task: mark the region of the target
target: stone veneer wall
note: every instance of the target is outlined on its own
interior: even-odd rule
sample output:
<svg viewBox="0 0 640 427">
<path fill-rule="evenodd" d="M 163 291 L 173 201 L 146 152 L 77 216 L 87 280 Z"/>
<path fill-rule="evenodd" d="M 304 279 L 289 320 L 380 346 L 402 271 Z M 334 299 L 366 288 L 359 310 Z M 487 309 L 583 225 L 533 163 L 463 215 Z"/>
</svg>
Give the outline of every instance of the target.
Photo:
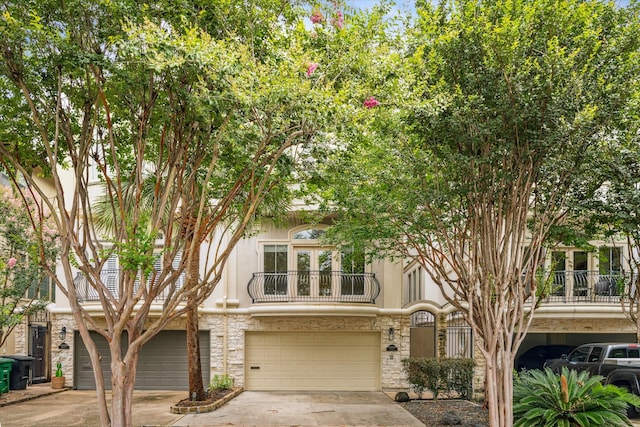
<svg viewBox="0 0 640 427">
<path fill-rule="evenodd" d="M 73 316 L 71 314 L 67 315 L 55 315 L 51 316 L 51 377 L 55 375 L 57 361 L 62 364 L 63 375 L 65 376 L 65 385 L 69 387 L 73 385 L 74 369 L 73 359 L 74 351 L 74 342 L 76 326 Z M 66 327 L 67 333 L 64 341 L 69 347 L 69 349 L 60 349 L 59 347 L 62 343 L 59 337 L 59 332 L 63 326 Z"/>
<path fill-rule="evenodd" d="M 317 316 L 303 317 L 253 317 L 246 315 L 227 314 L 227 324 L 228 345 L 227 374 L 233 377 L 237 386 L 244 386 L 244 331 L 379 331 L 381 335 L 381 388 L 386 389 L 408 388 L 402 368 L 402 359 L 409 357 L 409 316 L 350 317 Z M 200 329 L 211 329 L 211 375 L 223 373 L 224 323 L 225 316 L 221 315 L 202 316 L 200 323 Z M 395 328 L 395 337 L 393 341 L 389 341 L 388 332 L 389 328 Z M 399 351 L 386 351 L 387 346 L 391 344 L 395 345 Z"/>
<path fill-rule="evenodd" d="M 552 318 L 536 316 L 533 320 L 528 332 L 533 333 L 628 333 L 636 334 L 635 325 L 623 317 L 619 318 L 579 318 L 575 317 L 565 318 Z"/>
<path fill-rule="evenodd" d="M 14 337 L 14 355 L 28 355 L 28 332 L 27 319 L 16 326 L 13 331 Z"/>
<path fill-rule="evenodd" d="M 476 365 L 474 370 L 473 387 L 472 399 L 478 401 L 482 401 L 484 398 L 485 387 L 486 369 L 486 360 L 482 354 L 479 348 L 480 348 L 481 340 L 474 337 L 474 352 L 473 354 Z"/>
</svg>

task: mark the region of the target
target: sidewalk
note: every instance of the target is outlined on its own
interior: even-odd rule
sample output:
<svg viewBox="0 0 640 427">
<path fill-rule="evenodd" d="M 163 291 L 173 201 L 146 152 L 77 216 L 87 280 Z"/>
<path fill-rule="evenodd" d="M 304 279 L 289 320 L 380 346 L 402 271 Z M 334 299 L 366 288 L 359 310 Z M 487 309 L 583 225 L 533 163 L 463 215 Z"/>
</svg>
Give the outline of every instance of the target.
<svg viewBox="0 0 640 427">
<path fill-rule="evenodd" d="M 69 390 L 71 388 L 53 389 L 51 387 L 51 383 L 47 382 L 46 383 L 34 384 L 29 386 L 24 390 L 11 390 L 6 393 L 0 394 L 0 408 L 14 403 L 26 401 L 40 397 L 62 392 Z"/>
</svg>

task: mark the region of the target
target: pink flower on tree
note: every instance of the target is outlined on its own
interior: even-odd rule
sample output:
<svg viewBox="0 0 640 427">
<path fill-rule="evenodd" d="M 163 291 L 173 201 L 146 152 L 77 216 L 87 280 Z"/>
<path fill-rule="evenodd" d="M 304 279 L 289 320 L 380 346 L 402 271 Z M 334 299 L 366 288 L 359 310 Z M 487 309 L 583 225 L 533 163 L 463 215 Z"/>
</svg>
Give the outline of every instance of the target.
<svg viewBox="0 0 640 427">
<path fill-rule="evenodd" d="M 322 13 L 319 8 L 315 7 L 314 9 L 313 7 L 312 13 L 310 17 L 311 22 L 314 24 L 322 23 L 324 21 L 324 17 Z"/>
<path fill-rule="evenodd" d="M 342 11 L 338 10 L 335 17 L 333 18 L 332 19 L 332 23 L 336 28 L 341 29 L 344 27 L 344 17 Z"/>
<path fill-rule="evenodd" d="M 311 63 L 308 64 L 308 67 L 306 72 L 306 76 L 309 77 L 311 76 L 318 67 L 318 65 L 320 64 L 311 62 Z"/>
<path fill-rule="evenodd" d="M 17 261 L 17 259 L 13 257 L 10 257 L 7 263 L 9 269 L 11 269 L 16 265 Z"/>
<path fill-rule="evenodd" d="M 371 96 L 363 102 L 363 104 L 367 109 L 371 109 L 379 105 L 381 103 L 377 100 L 376 100 L 374 96 Z"/>
</svg>

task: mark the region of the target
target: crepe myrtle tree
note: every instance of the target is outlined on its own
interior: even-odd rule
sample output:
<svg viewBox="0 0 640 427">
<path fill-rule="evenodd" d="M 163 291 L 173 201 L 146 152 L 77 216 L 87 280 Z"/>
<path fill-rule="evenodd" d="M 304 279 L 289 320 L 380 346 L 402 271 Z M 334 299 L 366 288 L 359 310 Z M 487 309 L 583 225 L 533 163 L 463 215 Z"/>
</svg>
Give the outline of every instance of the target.
<svg viewBox="0 0 640 427">
<path fill-rule="evenodd" d="M 303 84 L 302 90 L 314 88 L 315 103 L 324 105 L 318 112 L 327 117 L 337 117 L 332 106 L 321 102 L 340 103 L 323 94 L 328 86 L 333 92 L 351 82 L 353 75 L 358 74 L 352 69 L 355 59 L 364 60 L 362 52 L 367 45 L 377 43 L 376 38 L 369 37 L 374 29 L 380 34 L 385 24 L 379 19 L 389 9 L 380 7 L 368 14 L 355 12 L 334 3 L 325 6 L 327 16 L 334 16 L 330 24 L 324 25 L 318 21 L 311 30 L 299 24 L 296 28 L 296 38 L 290 49 L 300 54 L 304 80 L 293 84 Z M 198 337 L 198 304 L 202 302 L 198 292 L 187 292 L 186 328 L 188 353 L 189 397 L 199 401 L 206 398 L 202 376 Z M 248 29 L 247 21 L 256 17 L 239 14 L 234 17 L 238 22 L 237 35 L 251 44 L 253 57 L 270 60 L 269 55 L 282 55 L 281 51 L 275 52 L 264 47 L 265 40 L 278 35 L 269 27 L 274 24 L 264 20 Z M 316 143 L 297 153 L 296 160 L 304 163 L 302 168 L 295 162 L 288 165 L 287 177 L 294 174 L 297 182 L 303 181 L 307 173 L 313 171 L 313 163 L 324 156 L 330 147 L 318 142 L 320 138 L 326 137 L 334 126 L 329 124 L 321 126 L 323 134 L 315 136 Z M 279 187 L 271 186 L 254 215 L 258 217 L 264 216 L 275 219 L 285 214 L 292 193 L 284 185 L 290 182 L 279 180 Z M 209 204 L 198 205 L 190 204 L 188 200 L 201 200 L 204 192 L 209 191 L 204 186 L 212 181 L 202 181 L 187 189 L 182 196 L 185 208 L 181 209 L 183 216 L 191 216 L 191 221 L 197 221 L 199 210 L 210 210 Z M 108 233 L 113 233 L 114 218 L 111 205 L 121 202 L 106 195 L 100 198 L 94 208 L 94 217 L 99 229 Z M 142 191 L 136 203 L 148 211 L 153 205 L 156 176 L 148 175 L 143 178 Z M 200 279 L 200 256 L 193 256 L 185 270 L 184 289 L 196 288 Z M 214 16 L 214 23 L 208 20 L 205 26 L 210 33 L 221 37 L 229 34 L 219 30 L 219 16 Z M 125 183 L 122 201 L 125 210 L 130 209 L 136 204 L 130 199 L 133 194 L 129 184 Z M 200 252 L 203 242 L 195 242 L 195 251 Z M 227 11 L 221 15 L 229 17 L 237 12 Z M 345 27 L 345 16 L 350 20 L 348 31 Z M 183 239 L 193 239 L 193 234 L 184 234 Z M 314 14 L 320 10 L 317 4 Z M 163 232 L 168 224 L 164 221 Z M 154 36 L 145 35 L 146 40 Z M 209 252 L 217 253 L 218 249 Z"/>
<path fill-rule="evenodd" d="M 39 262 L 46 262 L 47 268 L 53 269 L 57 253 L 57 234 L 47 219 L 49 215 L 47 210 L 33 194 L 25 193 L 26 198 L 20 201 L 10 186 L 2 186 L 0 190 L 0 346 L 4 345 L 11 332 L 29 316 L 46 309 L 50 295 L 40 295 L 40 286 L 48 278 Z M 24 204 L 30 208 L 24 210 Z"/>
<path fill-rule="evenodd" d="M 321 141 L 332 141 L 331 130 L 348 121 L 351 110 L 344 88 L 355 86 L 350 77 L 357 68 L 352 59 L 376 40 L 368 37 L 354 44 L 354 35 L 372 21 L 361 15 L 353 22 L 353 35 L 343 13 L 335 23 L 309 31 L 290 2 L 261 0 L 258 8 L 238 8 L 225 4 L 109 2 L 82 0 L 64 3 L 36 0 L 2 5 L 0 83 L 8 102 L 1 104 L 0 157 L 14 176 L 23 175 L 29 189 L 39 195 L 52 213 L 60 238 L 59 269 L 47 271 L 70 302 L 77 327 L 92 360 L 102 425 L 131 426 L 131 402 L 140 348 L 172 321 L 209 297 L 235 244 L 261 214 L 268 213 L 291 198 L 292 180 L 302 180 L 325 151 Z M 89 331 L 95 331 L 109 342 L 112 400 L 108 408 L 99 354 Z M 100 320 L 79 302 L 82 291 L 74 280 L 78 270 L 103 307 Z M 95 226 L 95 180 L 100 181 L 111 228 L 108 234 Z M 111 256 L 118 256 L 120 272 L 116 289 L 108 287 L 101 273 Z M 207 248 L 206 265 L 195 267 L 203 242 Z M 251 35 L 239 30 L 241 23 L 251 23 Z M 176 287 L 177 280 L 186 271 L 187 285 Z"/>
<path fill-rule="evenodd" d="M 625 9 L 600 1 L 537 1 L 417 2 L 418 23 L 408 33 L 402 59 L 391 66 L 392 56 L 372 75 L 371 88 L 374 99 L 358 123 L 342 136 L 351 141 L 329 165 L 323 178 L 334 185 L 322 194 L 339 219 L 331 233 L 336 242 L 360 242 L 372 255 L 409 257 L 416 260 L 431 276 L 448 302 L 462 312 L 478 340 L 477 345 L 485 360 L 486 394 L 491 427 L 512 426 L 513 375 L 514 359 L 549 283 L 541 269 L 553 227 L 564 224 L 568 199 L 588 177 L 612 132 L 625 136 L 635 128 L 625 113 L 637 88 L 638 16 L 635 4 Z"/>
</svg>

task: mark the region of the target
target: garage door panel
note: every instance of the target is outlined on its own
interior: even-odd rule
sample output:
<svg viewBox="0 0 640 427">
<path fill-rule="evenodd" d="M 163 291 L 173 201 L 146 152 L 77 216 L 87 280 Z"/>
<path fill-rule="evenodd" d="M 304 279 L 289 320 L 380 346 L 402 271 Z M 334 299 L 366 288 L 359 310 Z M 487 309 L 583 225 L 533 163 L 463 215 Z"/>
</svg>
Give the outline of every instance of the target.
<svg viewBox="0 0 640 427">
<path fill-rule="evenodd" d="M 246 388 L 252 390 L 340 390 L 363 391 L 379 390 L 380 366 L 380 353 L 381 345 L 379 332 L 262 332 L 247 332 L 245 338 Z"/>
<path fill-rule="evenodd" d="M 188 390 L 188 374 L 186 352 L 186 335 L 184 331 L 162 331 L 148 342 L 141 350 L 138 360 L 135 390 Z M 95 383 L 90 359 L 85 346 L 78 334 L 76 334 L 75 356 L 75 388 L 88 390 L 95 389 Z M 101 364 L 103 370 L 106 389 L 111 389 L 110 356 L 108 345 L 105 339 L 97 333 L 91 333 L 102 357 Z M 210 340 L 208 331 L 201 331 L 199 336 L 203 375 L 203 379 L 207 385 L 210 377 L 209 366 Z"/>
</svg>

